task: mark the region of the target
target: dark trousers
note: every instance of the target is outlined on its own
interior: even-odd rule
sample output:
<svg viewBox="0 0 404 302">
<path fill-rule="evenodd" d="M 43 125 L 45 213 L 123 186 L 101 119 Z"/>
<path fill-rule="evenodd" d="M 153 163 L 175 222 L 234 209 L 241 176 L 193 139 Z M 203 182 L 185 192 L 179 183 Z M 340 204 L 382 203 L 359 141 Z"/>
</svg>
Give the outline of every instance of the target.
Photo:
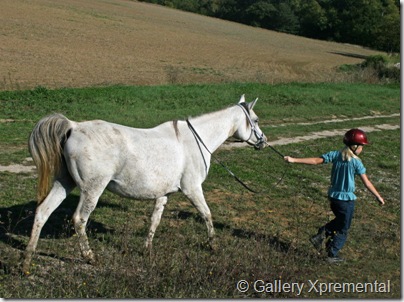
<svg viewBox="0 0 404 302">
<path fill-rule="evenodd" d="M 330 198 L 330 206 L 335 216 L 335 218 L 319 229 L 319 232 L 324 231 L 327 237 L 331 237 L 327 243 L 328 257 L 336 257 L 339 251 L 344 245 L 347 239 L 349 228 L 350 228 L 354 212 L 355 200 L 347 201 Z"/>
</svg>

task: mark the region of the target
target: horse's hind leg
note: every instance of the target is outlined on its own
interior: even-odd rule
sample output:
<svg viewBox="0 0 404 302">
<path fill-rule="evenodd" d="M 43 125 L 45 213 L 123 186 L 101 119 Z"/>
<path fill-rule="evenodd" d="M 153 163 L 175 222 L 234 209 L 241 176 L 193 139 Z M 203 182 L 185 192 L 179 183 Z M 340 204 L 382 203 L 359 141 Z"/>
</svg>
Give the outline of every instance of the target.
<svg viewBox="0 0 404 302">
<path fill-rule="evenodd" d="M 95 208 L 102 193 L 105 186 L 100 186 L 96 189 L 92 189 L 91 191 L 82 190 L 79 203 L 77 208 L 73 216 L 73 221 L 76 232 L 78 236 L 81 253 L 85 260 L 91 263 L 95 263 L 95 257 L 89 245 L 88 238 L 86 232 L 86 226 L 90 215 Z"/>
<path fill-rule="evenodd" d="M 151 218 L 151 226 L 145 243 L 145 247 L 150 250 L 151 250 L 152 245 L 152 241 L 156 230 L 160 222 L 163 211 L 168 199 L 167 200 L 167 196 L 159 197 L 156 201 L 155 207 Z"/>
<path fill-rule="evenodd" d="M 36 248 L 41 231 L 44 225 L 50 216 L 54 211 L 62 202 L 75 186 L 75 184 L 69 175 L 65 177 L 58 179 L 55 181 L 51 190 L 45 199 L 38 206 L 36 210 L 35 217 L 30 239 L 28 244 L 26 248 L 22 269 L 24 273 L 28 274 L 31 261 Z"/>
</svg>

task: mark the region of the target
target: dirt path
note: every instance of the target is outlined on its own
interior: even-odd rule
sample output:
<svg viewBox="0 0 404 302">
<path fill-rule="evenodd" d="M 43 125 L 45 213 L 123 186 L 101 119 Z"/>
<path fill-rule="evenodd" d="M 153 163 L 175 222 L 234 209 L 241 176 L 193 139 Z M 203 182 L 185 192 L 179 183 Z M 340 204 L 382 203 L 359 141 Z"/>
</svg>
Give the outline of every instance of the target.
<svg viewBox="0 0 404 302">
<path fill-rule="evenodd" d="M 35 167 L 33 164 L 32 158 L 29 157 L 29 158 L 24 159 L 23 164 L 14 164 L 6 166 L 4 166 L 0 165 L 0 172 L 22 173 L 30 173 L 35 172 Z"/>
<path fill-rule="evenodd" d="M 332 130 L 328 130 L 317 132 L 310 133 L 309 135 L 295 137 L 293 138 L 284 138 L 274 141 L 268 143 L 271 145 L 284 145 L 293 143 L 297 143 L 306 141 L 335 136 L 342 136 L 350 129 L 346 129 Z M 375 126 L 366 126 L 358 127 L 366 132 L 370 132 L 386 130 L 392 130 L 399 129 L 401 125 L 382 124 Z"/>
<path fill-rule="evenodd" d="M 298 143 L 306 141 L 324 138 L 336 136 L 343 136 L 345 132 L 349 130 L 348 128 L 346 129 L 330 130 L 326 130 L 318 132 L 313 132 L 307 135 L 290 138 L 284 138 L 273 141 L 269 141 L 268 144 L 272 146 L 281 145 L 285 145 L 294 143 Z M 373 126 L 358 127 L 366 132 L 370 132 L 386 130 L 393 130 L 400 129 L 400 125 L 384 124 Z M 230 143 L 226 143 L 220 147 L 223 149 L 229 149 L 248 146 L 248 143 L 232 142 Z"/>
<path fill-rule="evenodd" d="M 4 172 L 21 173 L 30 173 L 35 171 L 35 166 L 27 166 L 18 164 L 14 164 L 12 165 L 4 166 L 0 165 L 0 172 Z"/>
<path fill-rule="evenodd" d="M 339 129 L 337 130 L 327 130 L 316 132 L 309 133 L 308 135 L 294 137 L 292 138 L 284 138 L 273 141 L 269 141 L 268 144 L 272 146 L 281 145 L 285 145 L 293 143 L 298 143 L 306 141 L 330 137 L 337 136 L 342 136 L 348 129 Z M 22 164 L 16 164 L 5 166 L 0 165 L 0 172 L 23 173 L 30 173 L 35 172 L 35 166 L 31 165 L 26 165 L 33 160 L 30 158 L 26 158 Z M 367 116 L 358 118 L 346 119 L 340 119 L 326 120 L 317 122 L 309 123 L 296 123 L 293 125 L 310 125 L 324 123 L 340 122 L 356 120 L 361 120 L 378 118 L 395 117 L 400 116 L 400 114 L 393 114 L 391 115 Z M 393 130 L 400 129 L 400 125 L 392 124 L 381 124 L 373 126 L 368 126 L 358 127 L 366 132 L 370 132 L 388 130 Z M 247 143 L 235 142 L 227 142 L 221 146 L 220 149 L 229 149 L 242 147 L 246 147 L 249 145 Z M 273 127 L 280 127 L 292 124 L 282 124 Z"/>
<path fill-rule="evenodd" d="M 291 138 L 284 138 L 273 141 L 267 143 L 272 146 L 281 145 L 285 145 L 293 143 L 298 143 L 306 141 L 335 136 L 343 136 L 345 132 L 349 130 L 348 127 L 347 129 L 331 130 L 326 130 L 317 132 L 313 132 L 307 135 L 303 136 L 299 136 Z M 348 121 L 353 121 L 370 119 L 381 118 L 398 117 L 401 115 L 398 113 L 396 114 L 386 115 L 368 116 L 346 119 L 336 119 L 320 121 L 317 122 L 295 123 L 292 125 L 310 125 L 321 124 L 336 123 Z M 400 129 L 400 125 L 388 124 L 382 124 L 374 126 L 364 126 L 358 127 L 366 132 L 370 132 L 386 130 L 393 130 Z M 237 143 L 228 143 L 224 144 L 221 148 L 228 149 L 247 146 L 249 144 L 236 142 Z M 281 124 L 272 127 L 278 127 L 287 126 L 292 124 Z"/>
</svg>

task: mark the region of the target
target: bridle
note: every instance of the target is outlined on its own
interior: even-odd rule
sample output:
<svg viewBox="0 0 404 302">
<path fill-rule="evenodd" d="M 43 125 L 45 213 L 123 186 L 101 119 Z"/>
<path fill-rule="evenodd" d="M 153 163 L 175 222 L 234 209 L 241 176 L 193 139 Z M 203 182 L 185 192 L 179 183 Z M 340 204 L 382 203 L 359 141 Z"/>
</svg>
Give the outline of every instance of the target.
<svg viewBox="0 0 404 302">
<path fill-rule="evenodd" d="M 257 149 L 261 149 L 261 145 L 265 144 L 273 150 L 279 155 L 283 158 L 284 156 L 278 151 L 270 145 L 264 140 L 264 134 L 259 132 L 256 126 L 250 117 L 249 110 L 246 103 L 239 103 L 238 106 L 242 109 L 246 116 L 251 126 L 251 133 L 249 138 L 244 142 L 246 142 L 252 145 Z M 201 144 L 203 146 L 215 161 L 219 164 L 244 187 L 248 190 L 254 193 L 259 193 L 248 186 L 240 179 L 225 165 L 216 157 L 212 153 L 206 145 L 193 126 L 189 120 L 190 119 L 186 119 L 186 122 L 191 132 L 194 136 L 198 146 L 200 150 L 204 161 L 205 167 L 207 170 L 207 164 L 202 152 Z M 255 135 L 258 140 L 258 142 L 254 144 L 248 142 L 253 134 Z M 283 177 L 282 177 L 276 185 L 282 181 Z"/>
<path fill-rule="evenodd" d="M 258 130 L 255 123 L 253 122 L 249 113 L 249 109 L 247 104 L 245 103 L 240 103 L 236 106 L 239 106 L 243 111 L 244 112 L 251 127 L 251 132 L 249 138 L 246 140 L 244 141 L 252 145 L 257 149 L 261 149 L 262 145 L 266 143 L 266 141 L 264 139 L 264 135 L 262 131 L 261 130 L 261 134 Z M 254 134 L 256 138 L 258 141 L 254 144 L 249 142 L 253 134 Z"/>
<path fill-rule="evenodd" d="M 257 144 L 253 144 L 255 148 L 261 149 L 260 148 L 260 146 L 264 144 L 268 146 L 269 147 L 281 157 L 284 158 L 285 156 L 272 146 L 268 144 L 268 142 L 264 140 L 264 136 L 263 132 L 259 133 L 249 114 L 249 110 L 246 103 L 241 103 L 237 105 L 242 109 L 246 116 L 252 128 L 250 136 L 246 141 L 247 142 L 248 142 L 253 134 L 254 132 L 254 134 L 258 140 Z"/>
</svg>

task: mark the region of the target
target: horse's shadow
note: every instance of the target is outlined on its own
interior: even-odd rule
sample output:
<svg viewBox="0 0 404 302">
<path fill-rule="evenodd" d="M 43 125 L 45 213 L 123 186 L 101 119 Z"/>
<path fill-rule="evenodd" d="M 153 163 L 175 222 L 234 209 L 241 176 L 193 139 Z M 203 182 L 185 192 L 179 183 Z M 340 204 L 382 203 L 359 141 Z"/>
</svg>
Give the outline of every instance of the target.
<svg viewBox="0 0 404 302">
<path fill-rule="evenodd" d="M 282 240 L 276 236 L 272 236 L 248 230 L 237 228 L 233 228 L 229 225 L 219 222 L 214 222 L 214 228 L 221 230 L 226 230 L 230 232 L 232 236 L 239 238 L 246 239 L 254 238 L 256 241 L 266 242 L 275 249 L 283 253 L 287 253 L 293 248 L 292 244 Z M 177 217 L 184 220 L 192 218 L 201 223 L 204 223 L 203 219 L 199 215 L 186 211 L 180 211 L 177 213 Z"/>
<path fill-rule="evenodd" d="M 26 246 L 22 237 L 29 238 L 34 222 L 36 206 L 36 201 L 29 201 L 29 202 L 5 208 L 0 208 L 0 241 L 15 249 L 21 250 L 25 250 Z M 40 238 L 50 238 L 57 239 L 70 237 L 75 233 L 71 219 L 79 201 L 79 196 L 71 194 L 61 204 L 51 215 L 43 227 Z M 87 228 L 87 232 L 98 233 L 110 233 L 115 231 L 101 223 L 90 219 Z M 116 205 L 100 200 L 97 207 L 116 207 Z"/>
<path fill-rule="evenodd" d="M 5 208 L 0 208 L 0 241 L 12 248 L 20 251 L 24 251 L 34 222 L 36 205 L 36 201 L 30 201 L 26 203 Z M 71 219 L 79 201 L 79 196 L 71 194 L 62 203 L 51 215 L 45 224 L 41 232 L 40 238 L 50 238 L 54 239 L 69 238 L 75 233 Z M 230 232 L 232 236 L 244 239 L 248 239 L 253 238 L 258 241 L 266 242 L 275 249 L 283 253 L 287 253 L 293 248 L 292 244 L 282 240 L 276 236 L 272 236 L 238 228 L 233 228 L 229 225 L 219 222 L 214 222 L 214 228 Z M 98 234 L 115 233 L 113 229 L 99 222 L 90 219 L 86 229 L 88 233 Z M 176 219 L 194 219 L 201 223 L 205 223 L 199 214 L 181 210 L 177 212 Z M 106 201 L 100 200 L 97 207 L 120 207 L 119 205 L 111 204 Z M 40 253 L 40 254 L 53 257 L 63 261 L 71 261 L 72 259 L 61 258 L 54 254 L 48 254 Z M 0 270 L 3 262 L 0 259 Z"/>
</svg>

